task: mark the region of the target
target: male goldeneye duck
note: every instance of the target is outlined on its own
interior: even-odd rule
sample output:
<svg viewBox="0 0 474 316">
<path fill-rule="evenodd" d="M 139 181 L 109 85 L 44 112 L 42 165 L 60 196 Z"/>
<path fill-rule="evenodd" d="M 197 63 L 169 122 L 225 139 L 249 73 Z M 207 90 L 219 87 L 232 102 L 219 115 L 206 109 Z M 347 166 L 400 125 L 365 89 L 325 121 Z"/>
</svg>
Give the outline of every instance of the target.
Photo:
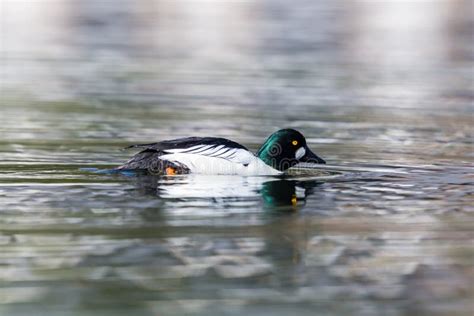
<svg viewBox="0 0 474 316">
<path fill-rule="evenodd" d="M 124 164 L 116 168 L 116 170 L 125 170 L 146 171 L 153 174 L 165 174 L 169 175 L 193 173 L 206 174 L 249 175 L 279 175 L 289 168 L 294 166 L 300 162 L 310 162 L 324 165 L 325 161 L 312 152 L 308 147 L 304 136 L 299 132 L 293 129 L 283 129 L 271 134 L 255 155 L 245 147 L 226 138 L 206 137 L 190 137 L 170 140 L 154 143 L 133 145 L 127 148 L 139 148 L 143 149 Z"/>
</svg>

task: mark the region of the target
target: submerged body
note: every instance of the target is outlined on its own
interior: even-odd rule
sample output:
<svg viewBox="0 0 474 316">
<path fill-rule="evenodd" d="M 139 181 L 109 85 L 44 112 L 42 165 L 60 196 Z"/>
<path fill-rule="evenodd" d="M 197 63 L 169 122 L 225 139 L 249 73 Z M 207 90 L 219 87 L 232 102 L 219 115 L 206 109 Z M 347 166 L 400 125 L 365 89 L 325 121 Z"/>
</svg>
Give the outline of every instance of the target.
<svg viewBox="0 0 474 316">
<path fill-rule="evenodd" d="M 156 143 L 135 145 L 128 147 L 143 149 L 123 165 L 115 168 L 119 170 L 131 170 L 144 171 L 155 174 L 184 174 L 189 173 L 208 174 L 245 175 L 278 175 L 284 173 L 284 171 L 300 162 L 326 163 L 325 161 L 317 156 L 307 147 L 305 137 L 300 133 L 291 129 L 285 129 L 272 134 L 262 146 L 256 155 L 251 152 L 245 147 L 228 139 L 211 137 L 192 137 L 170 140 Z"/>
</svg>

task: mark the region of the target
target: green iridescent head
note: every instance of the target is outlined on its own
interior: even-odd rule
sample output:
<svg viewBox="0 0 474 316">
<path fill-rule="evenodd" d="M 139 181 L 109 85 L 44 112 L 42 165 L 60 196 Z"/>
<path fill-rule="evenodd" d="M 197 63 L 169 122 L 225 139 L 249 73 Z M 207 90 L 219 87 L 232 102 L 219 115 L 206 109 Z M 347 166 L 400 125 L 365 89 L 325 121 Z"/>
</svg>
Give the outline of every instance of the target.
<svg viewBox="0 0 474 316">
<path fill-rule="evenodd" d="M 301 162 L 304 162 L 320 164 L 325 164 L 325 161 L 312 152 L 308 147 L 306 143 L 306 140 L 301 133 L 293 129 L 282 129 L 272 134 L 261 147 L 256 155 L 268 165 L 278 170 L 283 171 Z"/>
</svg>

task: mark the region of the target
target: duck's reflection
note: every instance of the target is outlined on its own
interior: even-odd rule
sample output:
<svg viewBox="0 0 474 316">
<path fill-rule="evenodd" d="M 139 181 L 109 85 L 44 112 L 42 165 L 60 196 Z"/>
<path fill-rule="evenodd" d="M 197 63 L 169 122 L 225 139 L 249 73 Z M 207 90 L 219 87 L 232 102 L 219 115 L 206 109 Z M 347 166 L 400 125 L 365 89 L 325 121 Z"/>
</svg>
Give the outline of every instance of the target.
<svg viewBox="0 0 474 316">
<path fill-rule="evenodd" d="M 314 193 L 314 188 L 321 184 L 321 182 L 310 180 L 303 181 L 299 180 L 279 179 L 275 181 L 268 181 L 262 184 L 260 192 L 265 207 L 274 209 L 279 208 L 285 209 L 290 206 L 292 210 L 297 210 L 303 207 L 306 203 L 306 198 Z"/>
<path fill-rule="evenodd" d="M 296 211 L 304 207 L 307 197 L 313 193 L 315 187 L 321 183 L 314 180 L 298 180 L 289 178 L 267 177 L 218 176 L 198 175 L 189 175 L 181 177 L 163 177 L 141 176 L 136 178 L 137 187 L 142 194 L 157 195 L 165 202 L 178 203 L 182 206 L 194 206 L 208 204 L 225 207 L 233 206 L 258 207 L 266 210 L 285 211 Z"/>
</svg>

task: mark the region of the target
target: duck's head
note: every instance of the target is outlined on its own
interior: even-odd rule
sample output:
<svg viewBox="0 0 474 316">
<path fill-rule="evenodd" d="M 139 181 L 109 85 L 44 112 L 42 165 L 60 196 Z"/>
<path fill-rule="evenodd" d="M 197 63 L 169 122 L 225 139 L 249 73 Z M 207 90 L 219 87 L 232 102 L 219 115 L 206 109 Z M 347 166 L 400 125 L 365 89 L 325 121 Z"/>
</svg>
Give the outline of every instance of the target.
<svg viewBox="0 0 474 316">
<path fill-rule="evenodd" d="M 301 162 L 306 162 L 320 164 L 325 164 L 326 162 L 315 154 L 308 148 L 305 137 L 299 132 L 293 129 L 282 129 L 272 134 L 261 147 L 256 155 L 268 165 L 278 170 L 283 171 Z"/>
</svg>

